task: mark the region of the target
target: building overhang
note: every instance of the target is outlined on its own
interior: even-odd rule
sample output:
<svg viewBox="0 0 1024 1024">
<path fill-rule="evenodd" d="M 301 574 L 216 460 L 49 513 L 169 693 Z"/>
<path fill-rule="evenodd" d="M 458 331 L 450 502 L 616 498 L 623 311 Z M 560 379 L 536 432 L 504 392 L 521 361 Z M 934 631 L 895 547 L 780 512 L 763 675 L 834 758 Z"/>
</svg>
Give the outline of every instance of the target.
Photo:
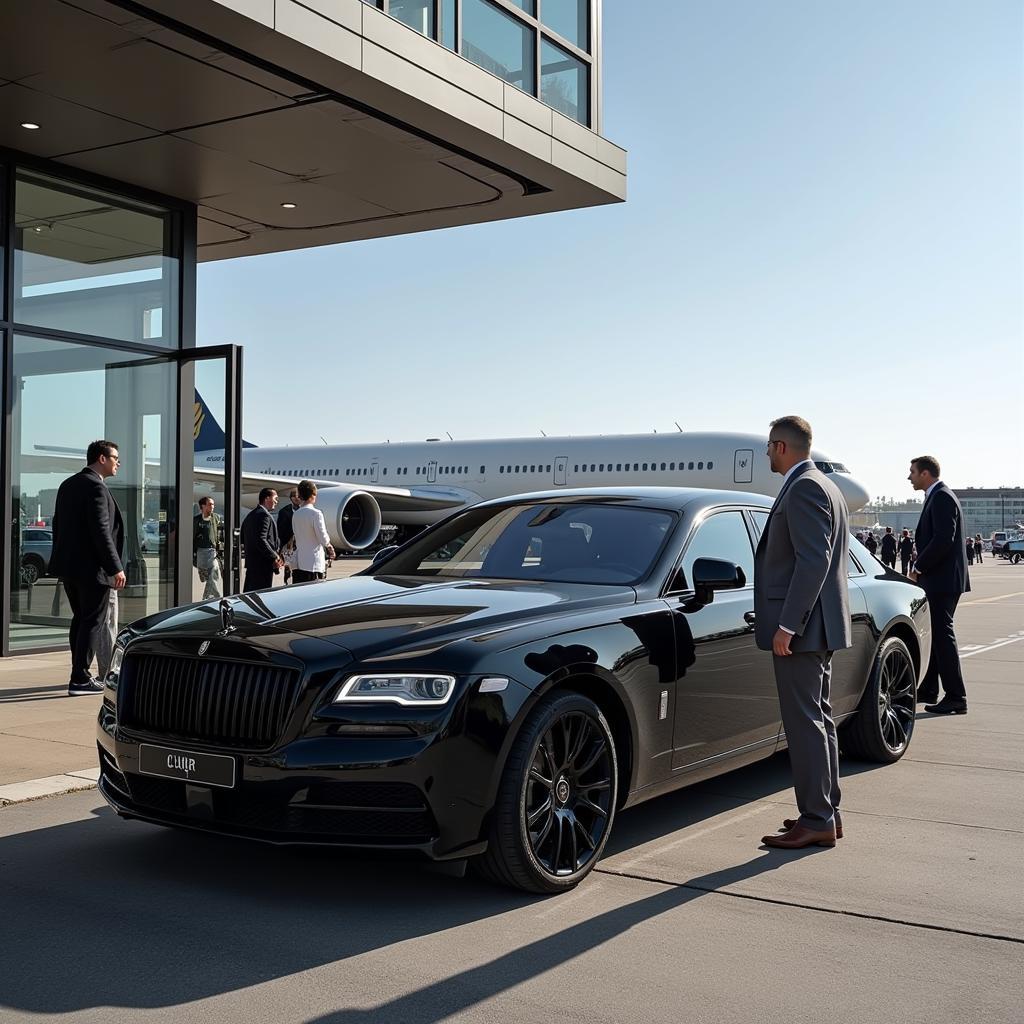
<svg viewBox="0 0 1024 1024">
<path fill-rule="evenodd" d="M 0 5 L 0 36 L 9 42 L 0 71 L 0 145 L 195 204 L 198 209 L 198 259 L 209 260 L 295 249 L 613 203 L 625 199 L 625 153 L 608 141 L 359 0 L 149 0 L 145 3 L 97 0 L 16 0 Z"/>
</svg>

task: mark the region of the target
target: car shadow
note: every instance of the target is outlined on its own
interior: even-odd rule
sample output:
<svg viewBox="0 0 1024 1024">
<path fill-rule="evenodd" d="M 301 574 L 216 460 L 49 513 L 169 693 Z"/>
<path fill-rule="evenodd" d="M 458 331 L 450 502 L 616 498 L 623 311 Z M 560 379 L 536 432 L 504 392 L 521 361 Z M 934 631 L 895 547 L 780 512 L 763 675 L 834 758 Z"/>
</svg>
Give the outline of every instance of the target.
<svg viewBox="0 0 1024 1024">
<path fill-rule="evenodd" d="M 419 862 L 376 854 L 357 856 L 330 849 L 278 847 L 124 821 L 102 806 L 79 820 L 0 836 L 0 861 L 5 882 L 5 927 L 0 930 L 0 962 L 5 965 L 0 1006 L 49 1016 L 100 1006 L 144 1008 L 166 1007 L 238 990 L 406 941 L 515 911 L 546 899 L 442 874 Z M 816 850 L 781 856 L 765 851 L 735 866 L 691 880 L 523 946 L 494 962 L 454 975 L 395 1001 L 382 1019 L 431 1022 L 543 972 L 652 917 L 689 903 L 705 892 L 768 872 Z M 619 816 L 608 852 L 618 853 L 714 816 L 726 807 L 790 790 L 787 756 L 778 756 L 642 805 Z M 325 1023 L 373 1019 L 355 1009 L 321 1018 Z M 846 763 L 845 774 L 868 768 Z"/>
</svg>

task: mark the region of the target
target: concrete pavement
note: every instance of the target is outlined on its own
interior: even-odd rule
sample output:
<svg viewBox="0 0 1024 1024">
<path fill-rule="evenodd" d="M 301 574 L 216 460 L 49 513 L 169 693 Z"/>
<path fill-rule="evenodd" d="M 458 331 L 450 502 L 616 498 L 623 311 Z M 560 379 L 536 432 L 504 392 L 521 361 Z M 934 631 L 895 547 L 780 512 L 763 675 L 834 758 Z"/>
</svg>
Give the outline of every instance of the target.
<svg viewBox="0 0 1024 1024">
<path fill-rule="evenodd" d="M 834 849 L 790 853 L 760 849 L 758 841 L 794 809 L 785 754 L 643 805 L 619 816 L 608 851 L 592 877 L 573 893 L 545 900 L 439 875 L 420 865 L 322 850 L 289 850 L 171 831 L 117 819 L 92 791 L 8 806 L 0 810 L 0 885 L 7 924 L 0 932 L 0 1015 L 6 1021 L 303 1022 L 310 1024 L 470 1022 L 789 1022 L 827 1017 L 862 1022 L 1020 1022 L 1024 932 L 1019 866 L 1024 859 L 1024 568 L 997 562 L 978 569 L 957 618 L 971 709 L 967 718 L 921 716 L 908 754 L 894 767 L 843 761 L 845 839 Z M 37 695 L 36 702 L 73 712 L 83 702 Z"/>
</svg>

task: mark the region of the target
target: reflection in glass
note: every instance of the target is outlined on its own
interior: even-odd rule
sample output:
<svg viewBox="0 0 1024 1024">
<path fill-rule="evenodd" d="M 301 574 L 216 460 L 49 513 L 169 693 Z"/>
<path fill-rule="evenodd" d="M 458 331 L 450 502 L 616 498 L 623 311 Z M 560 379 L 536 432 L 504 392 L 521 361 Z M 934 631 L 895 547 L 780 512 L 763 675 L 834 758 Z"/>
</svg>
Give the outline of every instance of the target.
<svg viewBox="0 0 1024 1024">
<path fill-rule="evenodd" d="M 754 556 L 749 536 L 741 513 L 737 511 L 728 511 L 712 515 L 701 524 L 686 550 L 682 564 L 687 584 L 692 585 L 692 568 L 695 561 L 702 557 L 725 560 L 736 564 L 743 570 L 748 586 L 753 586 L 754 570 Z"/>
<path fill-rule="evenodd" d="M 510 2 L 532 16 L 536 16 L 536 0 L 510 0 Z"/>
<path fill-rule="evenodd" d="M 128 203 L 104 192 L 66 184 L 34 173 L 18 171 L 15 186 L 14 320 L 21 323 L 121 340 L 177 346 L 178 261 L 168 254 L 170 214 L 157 208 Z"/>
<path fill-rule="evenodd" d="M 456 47 L 456 6 L 457 0 L 440 0 L 441 40 L 444 46 L 454 51 Z"/>
<path fill-rule="evenodd" d="M 541 98 L 546 104 L 585 125 L 589 124 L 588 68 L 584 63 L 544 38 L 541 44 Z"/>
<path fill-rule="evenodd" d="M 57 341 L 18 336 L 14 337 L 12 430 L 12 533 L 10 642 L 13 649 L 66 643 L 71 613 L 63 589 L 47 570 L 52 546 L 51 521 L 57 489 L 64 479 L 84 468 L 87 443 L 100 438 L 118 442 L 121 459 L 118 474 L 107 482 L 125 520 L 125 548 L 122 558 L 129 584 L 120 594 L 120 622 L 126 623 L 174 604 L 174 556 L 176 373 L 173 364 L 154 361 L 152 356 Z"/>
<path fill-rule="evenodd" d="M 486 70 L 528 93 L 534 93 L 535 71 L 535 36 L 532 29 L 485 0 L 463 0 L 462 55 Z"/>
<path fill-rule="evenodd" d="M 543 0 L 541 11 L 542 23 L 582 50 L 589 52 L 588 20 L 590 0 Z"/>
<path fill-rule="evenodd" d="M 431 38 L 435 36 L 434 15 L 434 0 L 391 0 L 388 10 L 392 17 L 396 18 L 417 31 Z"/>
</svg>

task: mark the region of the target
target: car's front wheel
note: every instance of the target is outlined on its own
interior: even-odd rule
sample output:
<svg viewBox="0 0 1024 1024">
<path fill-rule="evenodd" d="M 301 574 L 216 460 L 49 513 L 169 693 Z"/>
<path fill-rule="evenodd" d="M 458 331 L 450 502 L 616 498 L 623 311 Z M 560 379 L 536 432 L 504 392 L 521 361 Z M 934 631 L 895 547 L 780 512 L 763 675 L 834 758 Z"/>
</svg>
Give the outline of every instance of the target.
<svg viewBox="0 0 1024 1024">
<path fill-rule="evenodd" d="M 43 574 L 43 565 L 38 559 L 31 557 L 26 557 L 23 561 L 21 567 L 21 580 L 23 585 L 30 586 L 36 584 Z"/>
<path fill-rule="evenodd" d="M 476 865 L 485 878 L 535 893 L 556 893 L 574 888 L 595 866 L 611 832 L 618 792 L 617 761 L 613 734 L 602 712 L 592 700 L 578 693 L 554 693 L 544 698 L 529 715 L 513 745 L 504 771 L 492 817 L 488 848 Z"/>
<path fill-rule="evenodd" d="M 844 752 L 868 760 L 883 763 L 892 763 L 900 759 L 908 747 L 914 727 L 916 712 L 916 672 L 913 660 L 905 642 L 899 637 L 891 636 L 884 641 L 879 649 L 856 714 L 843 731 L 841 741 Z"/>
</svg>

